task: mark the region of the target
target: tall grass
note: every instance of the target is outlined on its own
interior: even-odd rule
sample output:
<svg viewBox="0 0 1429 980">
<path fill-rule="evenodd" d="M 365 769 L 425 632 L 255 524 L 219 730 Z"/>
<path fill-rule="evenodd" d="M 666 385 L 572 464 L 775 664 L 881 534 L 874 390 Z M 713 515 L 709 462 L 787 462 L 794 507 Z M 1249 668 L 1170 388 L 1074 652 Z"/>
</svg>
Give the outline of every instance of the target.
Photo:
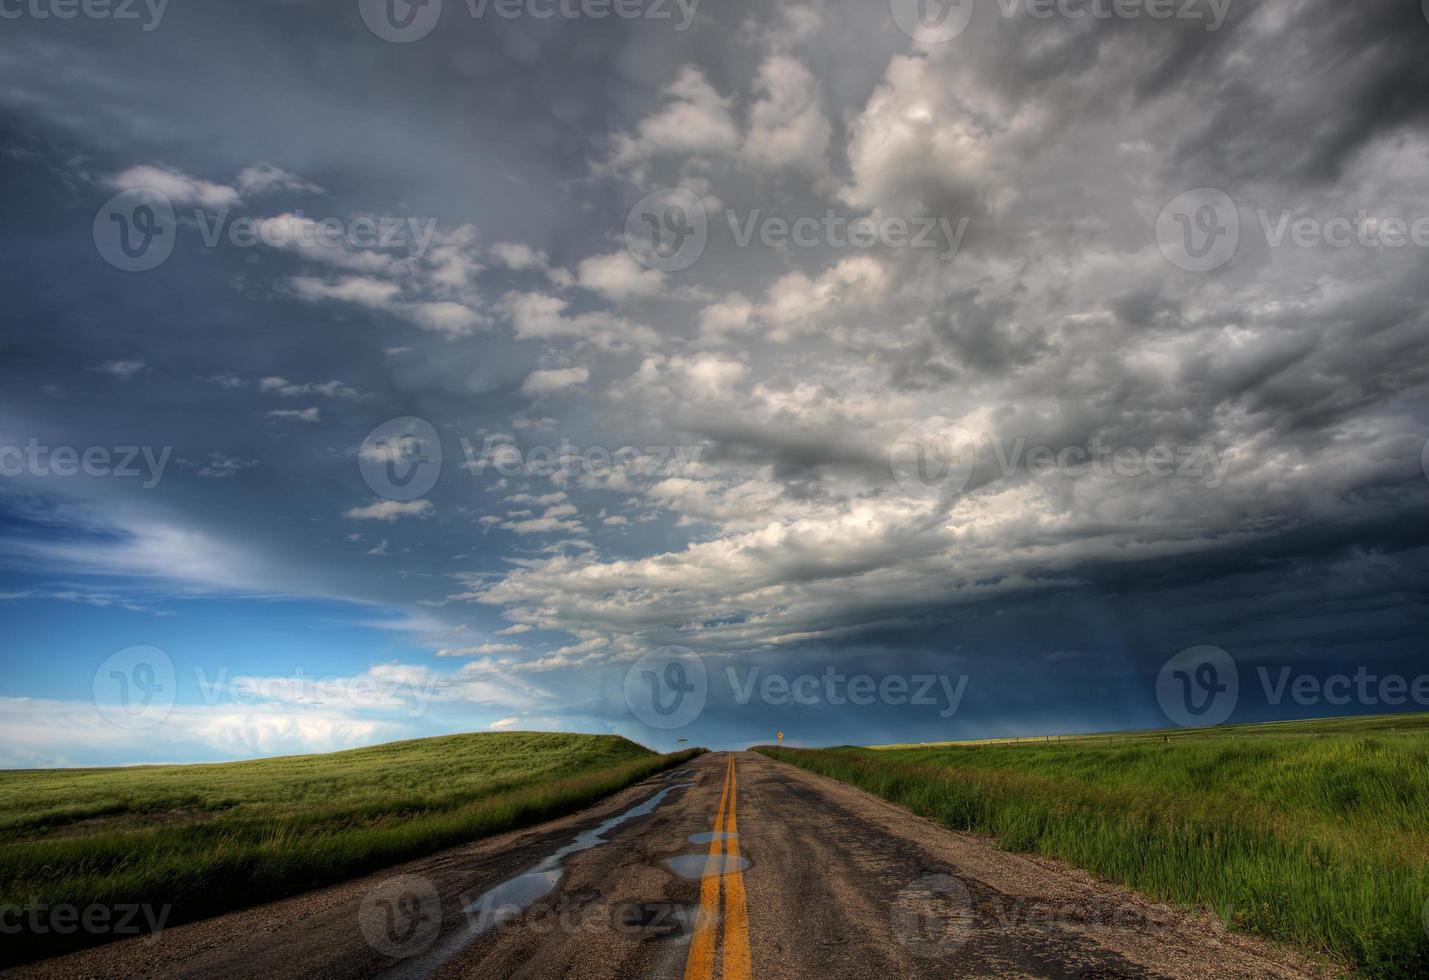
<svg viewBox="0 0 1429 980">
<path fill-rule="evenodd" d="M 1040 743 L 941 746 L 924 748 L 807 750 L 760 748 L 767 755 L 855 785 L 956 830 L 992 834 L 1003 848 L 1061 858 L 1158 899 L 1211 908 L 1229 924 L 1336 958 L 1373 977 L 1429 977 L 1429 940 L 1422 917 L 1429 889 L 1429 720 L 1399 717 L 1333 725 L 1244 727 L 1217 733 Z"/>
<path fill-rule="evenodd" d="M 568 813 L 696 755 L 700 749 L 660 756 L 620 737 L 534 733 L 491 733 L 424 739 L 338 753 L 202 766 L 0 772 L 0 905 L 50 904 L 171 906 L 170 925 L 290 895 L 445 848 Z M 34 935 L 27 930 L 0 943 L 0 961 L 15 962 L 85 943 L 86 936 Z"/>
</svg>

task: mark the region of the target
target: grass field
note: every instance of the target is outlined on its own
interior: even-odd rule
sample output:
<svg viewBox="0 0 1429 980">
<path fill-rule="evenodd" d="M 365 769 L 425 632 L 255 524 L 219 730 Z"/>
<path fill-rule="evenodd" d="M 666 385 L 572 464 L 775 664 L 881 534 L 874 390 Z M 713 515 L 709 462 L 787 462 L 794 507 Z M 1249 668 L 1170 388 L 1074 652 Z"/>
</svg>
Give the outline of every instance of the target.
<svg viewBox="0 0 1429 980">
<path fill-rule="evenodd" d="M 460 843 L 567 813 L 698 754 L 698 750 L 660 756 L 621 737 L 538 733 L 483 733 L 414 740 L 343 752 L 211 765 L 0 772 L 0 906 L 143 904 L 171 906 L 169 925 L 300 892 Z M 0 961 L 13 962 L 85 944 L 85 933 L 36 935 L 29 929 L 0 943 Z"/>
<path fill-rule="evenodd" d="M 770 756 L 863 788 L 954 829 L 994 835 L 1002 848 L 1059 857 L 1160 900 L 1210 908 L 1229 924 L 1335 958 L 1373 977 L 1429 977 L 1429 936 L 1425 917 L 1429 893 L 1429 715 L 1402 715 L 1200 730 L 1032 741 L 814 750 L 759 748 Z"/>
</svg>

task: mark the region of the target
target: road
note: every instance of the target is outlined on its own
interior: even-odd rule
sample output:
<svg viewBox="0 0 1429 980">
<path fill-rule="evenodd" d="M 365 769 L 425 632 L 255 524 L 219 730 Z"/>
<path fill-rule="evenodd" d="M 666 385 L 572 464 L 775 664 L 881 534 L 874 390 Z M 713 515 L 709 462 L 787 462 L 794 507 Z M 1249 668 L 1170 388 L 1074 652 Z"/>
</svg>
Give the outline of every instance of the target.
<svg viewBox="0 0 1429 980">
<path fill-rule="evenodd" d="M 1330 975 L 1281 948 L 1219 930 L 1213 922 L 1157 905 L 1059 863 L 1001 852 L 987 840 L 946 830 L 857 790 L 752 753 L 710 753 L 567 818 L 454 849 L 328 889 L 27 967 L 22 976 L 348 977 L 609 978 L 836 980 L 939 977 L 1285 977 Z"/>
</svg>

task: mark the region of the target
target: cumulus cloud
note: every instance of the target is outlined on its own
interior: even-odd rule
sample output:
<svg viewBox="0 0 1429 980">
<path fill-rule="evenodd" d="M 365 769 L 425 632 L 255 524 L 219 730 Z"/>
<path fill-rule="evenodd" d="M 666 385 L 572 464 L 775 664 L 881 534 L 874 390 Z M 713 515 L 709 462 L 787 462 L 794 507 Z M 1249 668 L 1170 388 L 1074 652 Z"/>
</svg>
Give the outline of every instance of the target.
<svg viewBox="0 0 1429 980">
<path fill-rule="evenodd" d="M 424 500 L 401 501 L 387 500 L 379 500 L 370 504 L 351 508 L 343 515 L 350 519 L 392 522 L 405 517 L 426 517 L 433 513 L 434 508 L 430 501 Z"/>
<path fill-rule="evenodd" d="M 192 205 L 213 210 L 232 207 L 240 203 L 241 199 L 238 190 L 229 186 L 193 177 L 176 169 L 152 165 L 139 165 L 125 169 L 110 179 L 111 185 L 120 190 L 150 189 L 160 192 L 175 206 Z"/>
<path fill-rule="evenodd" d="M 533 371 L 523 382 L 521 388 L 522 393 L 534 397 L 544 396 L 585 384 L 589 379 L 589 370 L 584 366 Z"/>
</svg>

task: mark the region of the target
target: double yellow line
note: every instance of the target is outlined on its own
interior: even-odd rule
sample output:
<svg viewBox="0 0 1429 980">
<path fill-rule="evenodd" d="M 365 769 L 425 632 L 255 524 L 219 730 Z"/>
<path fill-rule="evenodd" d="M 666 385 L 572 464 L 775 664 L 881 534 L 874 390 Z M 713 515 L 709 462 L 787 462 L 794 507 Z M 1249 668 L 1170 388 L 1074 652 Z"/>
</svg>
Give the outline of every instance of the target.
<svg viewBox="0 0 1429 980">
<path fill-rule="evenodd" d="M 721 881 L 724 894 L 722 979 L 727 980 L 748 980 L 751 974 L 747 907 L 737 831 L 737 778 L 734 756 L 729 754 L 725 778 L 701 884 L 700 904 L 685 970 L 685 980 L 710 980 L 714 976 L 717 930 L 720 923 Z"/>
</svg>

